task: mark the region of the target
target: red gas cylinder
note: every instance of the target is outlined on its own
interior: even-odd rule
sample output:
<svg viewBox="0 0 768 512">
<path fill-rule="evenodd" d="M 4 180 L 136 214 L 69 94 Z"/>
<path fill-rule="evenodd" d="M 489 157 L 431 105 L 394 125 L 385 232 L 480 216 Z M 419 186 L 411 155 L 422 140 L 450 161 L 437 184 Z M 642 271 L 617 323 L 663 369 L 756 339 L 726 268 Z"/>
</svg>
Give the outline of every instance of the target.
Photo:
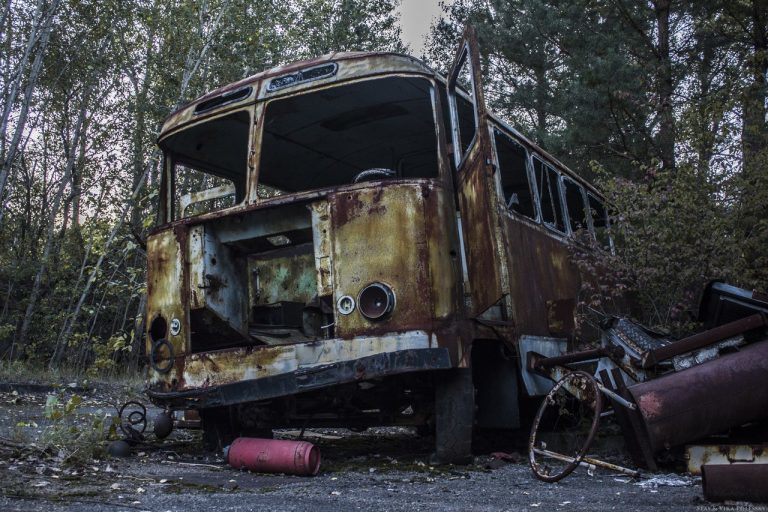
<svg viewBox="0 0 768 512">
<path fill-rule="evenodd" d="M 247 469 L 251 471 L 265 473 L 282 473 L 306 476 L 317 475 L 320 465 L 320 453 L 318 448 L 311 443 L 304 441 L 279 440 L 241 437 L 236 439 L 225 451 L 225 457 L 229 465 L 237 469 Z"/>
</svg>

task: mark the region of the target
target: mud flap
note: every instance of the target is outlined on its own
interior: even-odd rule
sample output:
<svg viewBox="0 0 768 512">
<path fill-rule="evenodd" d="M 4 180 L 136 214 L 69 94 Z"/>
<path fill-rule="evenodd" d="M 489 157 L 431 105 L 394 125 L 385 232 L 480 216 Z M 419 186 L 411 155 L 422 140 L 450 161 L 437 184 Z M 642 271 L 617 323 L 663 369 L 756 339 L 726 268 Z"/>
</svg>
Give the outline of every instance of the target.
<svg viewBox="0 0 768 512">
<path fill-rule="evenodd" d="M 472 439 L 474 416 L 474 389 L 471 369 L 458 368 L 440 372 L 436 377 L 435 402 L 435 437 L 436 449 L 431 461 L 440 464 L 469 464 L 472 460 Z"/>
</svg>

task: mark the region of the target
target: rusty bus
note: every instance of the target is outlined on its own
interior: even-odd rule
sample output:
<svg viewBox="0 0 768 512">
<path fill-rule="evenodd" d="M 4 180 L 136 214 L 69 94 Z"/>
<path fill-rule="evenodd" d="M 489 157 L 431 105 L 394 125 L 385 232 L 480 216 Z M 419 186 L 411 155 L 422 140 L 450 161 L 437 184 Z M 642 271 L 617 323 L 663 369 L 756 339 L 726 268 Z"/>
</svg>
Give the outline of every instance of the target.
<svg viewBox="0 0 768 512">
<path fill-rule="evenodd" d="M 336 426 L 408 425 L 434 428 L 438 461 L 467 461 L 473 427 L 518 428 L 519 340 L 568 340 L 574 337 L 574 312 L 580 279 L 567 250 L 568 239 L 580 228 L 601 238 L 609 222 L 599 192 L 517 131 L 486 110 L 480 80 L 479 54 L 473 31 L 468 28 L 447 79 L 411 56 L 386 53 L 339 53 L 272 69 L 211 92 L 171 114 L 158 139 L 164 155 L 158 227 L 148 237 L 147 351 L 150 362 L 147 393 L 153 402 L 170 411 L 198 409 L 206 439 L 215 445 L 243 433 L 269 433 L 272 428 L 295 426 Z"/>
</svg>

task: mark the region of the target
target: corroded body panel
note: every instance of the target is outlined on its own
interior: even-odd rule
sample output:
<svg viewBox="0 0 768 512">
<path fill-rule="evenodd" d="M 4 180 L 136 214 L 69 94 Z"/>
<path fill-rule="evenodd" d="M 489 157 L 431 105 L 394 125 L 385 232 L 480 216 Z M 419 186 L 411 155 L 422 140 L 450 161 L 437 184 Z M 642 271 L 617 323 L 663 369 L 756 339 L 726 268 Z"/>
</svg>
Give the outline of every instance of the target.
<svg viewBox="0 0 768 512">
<path fill-rule="evenodd" d="M 375 323 L 358 314 L 340 315 L 337 319 L 337 334 L 346 339 L 369 331 L 386 332 L 417 329 L 432 330 L 432 291 L 429 278 L 428 255 L 424 217 L 424 199 L 420 185 L 403 184 L 398 186 L 370 187 L 334 195 L 331 211 L 334 238 L 332 263 L 336 287 L 335 301 L 345 294 L 356 298 L 364 286 L 374 282 L 382 282 L 392 287 L 396 298 L 395 309 L 390 317 Z"/>
</svg>

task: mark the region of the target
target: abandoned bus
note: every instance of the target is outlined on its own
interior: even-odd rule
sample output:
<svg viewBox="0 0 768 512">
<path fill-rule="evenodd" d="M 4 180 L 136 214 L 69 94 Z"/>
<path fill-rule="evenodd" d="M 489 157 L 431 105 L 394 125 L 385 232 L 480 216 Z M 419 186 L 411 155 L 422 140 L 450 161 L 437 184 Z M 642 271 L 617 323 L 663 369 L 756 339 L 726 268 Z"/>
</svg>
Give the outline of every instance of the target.
<svg viewBox="0 0 768 512">
<path fill-rule="evenodd" d="M 574 311 L 581 278 L 569 258 L 567 242 L 579 229 L 603 237 L 608 220 L 598 191 L 484 108 L 476 39 L 468 28 L 448 79 L 410 56 L 385 53 L 338 53 L 269 70 L 212 92 L 171 114 L 158 137 L 164 156 L 158 227 L 148 236 L 147 349 L 150 364 L 147 393 L 152 401 L 169 411 L 197 410 L 207 442 L 220 445 L 241 434 L 269 434 L 272 428 L 296 426 L 338 426 L 409 425 L 434 429 L 437 461 L 462 462 L 469 458 L 472 428 L 515 428 L 519 426 L 520 340 L 556 346 L 574 337 Z"/>
</svg>

